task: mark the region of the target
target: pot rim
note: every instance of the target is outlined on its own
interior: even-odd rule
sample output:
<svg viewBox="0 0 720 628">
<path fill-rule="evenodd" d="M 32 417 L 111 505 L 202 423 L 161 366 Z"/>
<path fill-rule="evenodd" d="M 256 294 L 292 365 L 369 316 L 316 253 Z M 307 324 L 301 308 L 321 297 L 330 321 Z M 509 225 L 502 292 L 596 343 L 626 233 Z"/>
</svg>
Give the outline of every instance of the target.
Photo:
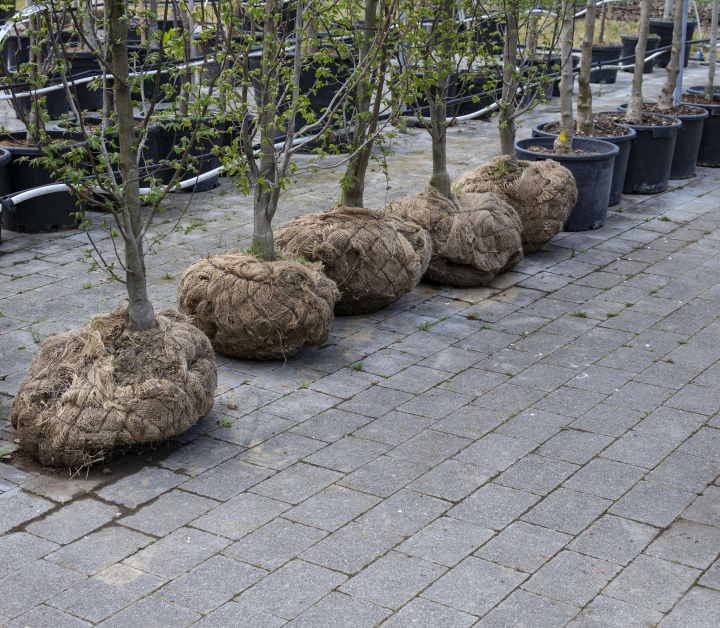
<svg viewBox="0 0 720 628">
<path fill-rule="evenodd" d="M 625 124 L 613 123 L 619 126 L 629 129 L 630 133 L 620 136 L 585 137 L 574 137 L 572 141 L 579 140 L 594 140 L 605 141 L 609 143 L 620 143 L 634 139 L 637 133 L 636 133 L 635 129 Z M 553 134 L 543 129 L 550 122 L 543 122 L 545 123 L 540 123 L 533 126 L 533 130 L 557 137 L 559 134 Z M 616 112 L 596 112 L 599 113 L 618 113 Z"/>
<path fill-rule="evenodd" d="M 573 138 L 573 148 L 575 148 L 591 150 L 595 149 L 603 151 L 606 151 L 590 155 L 562 155 L 556 154 L 534 153 L 538 158 L 555 160 L 560 162 L 565 161 L 579 162 L 584 161 L 603 161 L 618 155 L 620 150 L 617 145 L 601 140 L 585 138 Z M 527 152 L 531 152 L 523 144 L 530 145 L 540 143 L 539 145 L 550 143 L 554 143 L 554 138 L 548 137 L 535 137 L 515 141 L 516 150 L 522 150 Z M 578 142 L 577 146 L 574 142 Z"/>
<path fill-rule="evenodd" d="M 676 115 L 654 113 L 652 114 L 669 118 L 673 118 L 680 121 L 685 120 L 703 119 L 709 116 L 709 112 L 705 110 L 696 114 L 674 114 Z M 617 112 L 622 113 L 626 112 L 629 103 L 625 103 L 618 106 Z M 696 103 L 683 103 L 689 107 L 695 107 Z M 642 128 L 657 128 L 653 125 L 648 126 L 643 125 Z M 659 104 L 655 102 L 645 102 L 642 104 Z M 641 125 L 631 125 L 637 128 L 641 128 Z M 628 122 L 626 126 L 631 126 Z M 696 107 L 699 109 L 702 107 L 698 106 Z"/>
</svg>

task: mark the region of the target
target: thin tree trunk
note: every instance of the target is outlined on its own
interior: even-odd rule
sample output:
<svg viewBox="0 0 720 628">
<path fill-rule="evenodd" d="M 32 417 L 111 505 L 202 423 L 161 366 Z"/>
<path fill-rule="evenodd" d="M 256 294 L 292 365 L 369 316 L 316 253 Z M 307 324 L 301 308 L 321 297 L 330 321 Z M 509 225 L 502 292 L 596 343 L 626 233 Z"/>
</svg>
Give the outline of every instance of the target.
<svg viewBox="0 0 720 628">
<path fill-rule="evenodd" d="M 637 45 L 635 51 L 635 60 L 631 96 L 626 115 L 626 120 L 632 124 L 641 125 L 643 116 L 642 111 L 643 98 L 642 89 L 644 62 L 646 51 L 649 29 L 649 25 L 651 5 L 651 0 L 642 0 L 641 5 L 641 10 Z"/>
<path fill-rule="evenodd" d="M 594 131 L 594 126 L 592 104 L 592 92 L 590 84 L 590 76 L 592 60 L 592 50 L 596 17 L 596 5 L 595 0 L 588 0 L 586 13 L 584 38 L 582 44 L 582 52 L 578 82 L 579 89 L 577 103 L 577 132 L 591 135 Z"/>
<path fill-rule="evenodd" d="M 348 207 L 364 207 L 364 190 L 365 178 L 373 143 L 369 142 L 366 146 L 351 158 L 346 169 L 341 196 L 341 205 Z M 382 77 L 374 77 L 380 79 L 381 86 L 373 91 L 371 83 L 373 75 L 360 82 L 357 89 L 358 99 L 354 130 L 353 147 L 361 146 L 367 139 L 369 127 L 373 121 L 367 119 L 370 109 L 371 94 L 376 91 L 376 101 L 381 99 L 382 91 Z M 359 63 L 363 62 L 369 55 L 377 22 L 377 12 L 378 0 L 366 0 L 365 6 L 363 40 L 360 47 L 360 54 Z"/>
<path fill-rule="evenodd" d="M 680 69 L 680 58 L 682 46 L 682 39 L 683 35 L 682 28 L 684 3 L 681 0 L 675 3 L 674 16 L 673 36 L 670 60 L 666 68 L 667 77 L 660 94 L 658 109 L 663 110 L 667 110 L 673 107 L 674 103 L 674 94 Z"/>
<path fill-rule="evenodd" d="M 711 103 L 714 98 L 714 82 L 716 67 L 718 24 L 718 16 L 720 0 L 714 0 L 712 9 L 712 13 L 710 29 L 710 39 L 709 62 L 708 76 L 705 86 L 705 91 L 706 97 Z"/>
<path fill-rule="evenodd" d="M 606 3 L 602 5 L 598 42 L 600 44 L 604 44 L 606 23 L 608 13 L 608 9 L 610 5 Z M 590 3 L 588 2 L 585 22 L 586 36 L 590 19 Z M 593 2 L 592 30 L 594 31 L 595 19 L 595 3 Z M 591 38 L 591 45 L 592 43 L 592 36 Z"/>
<path fill-rule="evenodd" d="M 673 14 L 674 4 L 674 0 L 665 0 L 663 15 L 663 19 L 666 20 L 670 19 Z"/>
<path fill-rule="evenodd" d="M 572 0 L 567 0 L 565 3 L 561 36 L 561 70 L 560 93 L 561 125 L 562 131 L 554 143 L 554 152 L 558 154 L 568 154 L 572 149 L 574 129 L 572 93 L 573 89 L 572 62 L 572 49 L 574 24 L 573 5 Z"/>
<path fill-rule="evenodd" d="M 516 127 L 514 115 L 515 111 L 515 102 L 517 87 L 517 79 L 514 75 L 516 70 L 518 39 L 518 21 L 517 12 L 511 8 L 507 13 L 507 22 L 504 41 L 502 102 L 500 108 L 499 122 L 500 150 L 502 155 L 508 155 L 510 166 L 517 167 L 517 157 L 515 147 Z"/>
<path fill-rule="evenodd" d="M 188 67 L 182 73 L 178 112 L 181 118 L 187 118 L 189 110 L 189 103 L 192 79 L 192 70 Z M 192 40 L 193 36 L 192 19 L 188 9 L 180 7 L 180 15 L 183 27 L 184 45 L 184 63 L 187 65 L 192 57 Z"/>
<path fill-rule="evenodd" d="M 438 78 L 434 101 L 431 96 L 429 86 L 425 86 L 427 99 L 430 106 L 430 132 L 432 140 L 432 159 L 433 169 L 429 184 L 446 197 L 450 197 L 451 187 L 451 181 L 447 168 L 447 100 L 448 88 L 451 80 L 452 60 L 450 44 L 448 40 L 450 35 L 446 31 L 448 22 L 454 23 L 454 0 L 445 0 L 441 8 L 442 14 L 442 59 L 438 65 Z"/>
<path fill-rule="evenodd" d="M 128 306 L 126 312 L 126 331 L 143 331 L 155 328 L 156 324 L 153 308 L 148 296 L 143 250 L 141 237 L 142 223 L 138 165 L 136 155 L 135 128 L 134 123 L 131 87 L 129 83 L 128 49 L 127 42 L 127 18 L 125 4 L 120 0 L 111 0 L 110 8 L 111 45 L 113 68 L 116 77 L 114 81 L 115 103 L 117 117 L 121 175 L 124 186 L 122 197 L 121 215 L 124 225 L 126 280 L 128 295 Z"/>
<path fill-rule="evenodd" d="M 537 40 L 538 34 L 537 30 L 538 18 L 536 14 L 530 13 L 527 20 L 527 28 L 525 44 L 526 54 L 526 58 L 531 59 L 535 57 L 538 42 Z"/>
<path fill-rule="evenodd" d="M 29 73 L 29 81 L 32 86 L 36 84 L 39 71 L 42 67 L 42 54 L 37 42 L 37 35 L 33 34 L 40 31 L 42 24 L 42 19 L 38 12 L 30 18 L 29 57 L 30 66 Z M 29 146 L 36 146 L 38 141 L 39 135 L 37 128 L 40 120 L 39 112 L 34 101 L 34 97 L 30 96 L 27 100 L 31 109 L 28 112 L 26 126 L 27 128 L 26 141 Z M 28 8 L 34 4 L 33 0 L 28 0 Z"/>
</svg>

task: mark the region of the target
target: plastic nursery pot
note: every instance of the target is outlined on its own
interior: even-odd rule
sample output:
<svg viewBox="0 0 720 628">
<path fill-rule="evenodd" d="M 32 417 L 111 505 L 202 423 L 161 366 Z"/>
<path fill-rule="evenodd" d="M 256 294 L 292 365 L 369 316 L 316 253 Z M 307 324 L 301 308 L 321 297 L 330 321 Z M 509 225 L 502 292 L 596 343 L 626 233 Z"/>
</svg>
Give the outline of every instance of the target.
<svg viewBox="0 0 720 628">
<path fill-rule="evenodd" d="M 170 183 L 175 173 L 175 168 L 161 163 L 165 161 L 181 160 L 184 151 L 179 153 L 175 151 L 176 147 L 180 148 L 185 138 L 192 138 L 195 128 L 199 125 L 208 129 L 215 129 L 218 133 L 216 137 L 210 136 L 197 139 L 195 145 L 191 148 L 186 165 L 180 172 L 176 181 L 182 181 L 203 174 L 221 166 L 219 157 L 212 154 L 214 147 L 222 148 L 224 139 L 226 124 L 224 120 L 206 118 L 201 120 L 195 119 L 190 119 L 191 127 L 174 128 L 182 121 L 175 118 L 160 119 L 160 127 L 156 134 L 158 162 L 162 164 L 155 174 L 164 184 Z M 210 190 L 219 183 L 219 174 L 186 189 L 198 192 Z"/>
<path fill-rule="evenodd" d="M 572 148 L 593 153 L 589 155 L 561 155 L 541 153 L 528 150 L 532 145 L 548 149 L 553 149 L 554 137 L 539 137 L 516 141 L 515 145 L 518 159 L 532 161 L 551 159 L 560 163 L 572 173 L 576 183 L 578 192 L 577 202 L 564 226 L 565 231 L 581 231 L 601 228 L 604 224 L 606 219 L 613 173 L 614 162 L 619 152 L 619 146 L 595 139 L 574 138 Z"/>
<path fill-rule="evenodd" d="M 29 199 L 17 205 L 14 212 L 3 210 L 2 214 L 3 228 L 12 231 L 26 233 L 40 233 L 64 230 L 75 228 L 77 224 L 75 214 L 84 212 L 84 203 L 78 203 L 78 199 L 69 192 L 56 192 L 51 194 Z M 30 160 L 41 155 L 40 149 L 33 147 L 3 146 L 5 150 L 11 154 L 12 159 L 4 166 L 8 177 L 10 190 L 2 193 L 16 193 L 52 183 L 57 183 L 50 170 L 37 166 L 31 165 Z M 10 133 L 4 137 L 23 141 L 27 135 L 24 131 Z M 69 147 L 63 147 L 59 149 L 61 153 L 83 145 L 76 144 Z M 28 156 L 28 160 L 20 161 L 23 156 Z M 50 131 L 51 136 L 58 135 Z"/>
<path fill-rule="evenodd" d="M 706 110 L 709 114 L 704 123 L 697 161 L 697 165 L 704 167 L 720 167 L 720 100 L 713 103 L 686 103 Z M 687 89 L 687 93 L 693 95 L 704 95 L 705 91 L 703 86 L 693 86 Z M 714 93 L 716 97 L 720 97 L 720 85 L 714 88 Z"/>
<path fill-rule="evenodd" d="M 696 108 L 697 114 L 677 115 L 672 116 L 681 122 L 681 126 L 678 130 L 672 160 L 669 179 L 676 180 L 689 178 L 695 175 L 698 154 L 701 142 L 705 121 L 708 117 L 708 112 L 701 108 Z M 627 103 L 617 107 L 619 111 L 627 111 Z"/>
<path fill-rule="evenodd" d="M 456 112 L 458 116 L 468 115 L 490 106 L 496 102 L 501 100 L 502 89 L 496 88 L 493 96 L 493 90 L 487 88 L 495 82 L 493 78 L 497 79 L 497 74 L 492 72 L 474 71 L 467 71 L 463 70 L 458 75 L 458 82 L 457 95 L 463 100 L 458 104 Z M 477 97 L 479 102 L 473 102 L 473 97 Z"/>
<path fill-rule="evenodd" d="M 592 54 L 591 59 L 592 63 L 600 62 L 609 64 L 611 62 L 622 58 L 623 46 L 598 46 L 594 45 L 592 48 Z M 617 70 L 601 69 L 590 72 L 590 83 L 600 83 L 611 84 L 616 82 L 617 74 Z"/>
<path fill-rule="evenodd" d="M 660 193 L 667 189 L 677 137 L 677 133 L 683 123 L 670 116 L 661 116 L 676 123 L 666 126 L 636 125 L 625 123 L 637 132 L 631 147 L 623 190 L 623 193 L 651 194 Z"/>
<path fill-rule="evenodd" d="M 604 137 L 582 138 L 578 137 L 577 140 L 584 139 L 596 139 L 616 145 L 620 152 L 615 156 L 612 179 L 608 204 L 610 206 L 617 205 L 621 200 L 621 198 L 632 141 L 635 139 L 636 133 L 633 129 L 627 127 L 629 133 L 622 136 L 610 136 Z M 558 135 L 546 132 L 542 129 L 549 123 L 541 123 L 533 127 L 533 137 L 550 137 L 554 138 Z"/>
<path fill-rule="evenodd" d="M 651 19 L 649 23 L 649 33 L 660 36 L 660 40 L 658 48 L 661 48 L 672 45 L 672 41 L 674 26 L 674 22 L 654 19 Z M 691 41 L 698 23 L 694 21 L 688 21 L 686 28 L 686 49 L 684 57 L 684 67 L 687 67 L 690 54 Z M 670 48 L 655 59 L 655 64 L 659 67 L 665 68 L 670 61 L 671 53 Z"/>
<path fill-rule="evenodd" d="M 635 58 L 635 50 L 639 37 L 635 35 L 621 35 L 622 49 L 621 58 L 632 57 L 632 58 L 622 63 L 626 64 L 634 64 Z M 650 55 L 653 51 L 657 49 L 660 43 L 660 38 L 656 36 L 654 37 L 649 37 L 647 41 L 646 53 L 646 57 Z M 656 59 L 653 59 L 644 63 L 643 70 L 644 74 L 652 73 Z M 632 67 L 624 71 L 628 72 L 635 72 Z"/>
<path fill-rule="evenodd" d="M 45 97 L 45 103 L 43 108 L 51 119 L 55 120 L 68 113 L 70 109 L 70 105 L 67 99 L 64 88 L 60 87 L 59 89 L 38 94 L 38 98 Z M 18 97 L 17 102 L 12 99 L 7 100 L 14 109 L 17 109 L 17 103 L 24 112 L 30 112 L 32 105 L 32 100 L 30 96 Z M 13 85 L 15 93 L 22 93 L 34 89 L 27 83 Z M 61 86 L 61 78 L 51 78 L 44 87 Z"/>
</svg>

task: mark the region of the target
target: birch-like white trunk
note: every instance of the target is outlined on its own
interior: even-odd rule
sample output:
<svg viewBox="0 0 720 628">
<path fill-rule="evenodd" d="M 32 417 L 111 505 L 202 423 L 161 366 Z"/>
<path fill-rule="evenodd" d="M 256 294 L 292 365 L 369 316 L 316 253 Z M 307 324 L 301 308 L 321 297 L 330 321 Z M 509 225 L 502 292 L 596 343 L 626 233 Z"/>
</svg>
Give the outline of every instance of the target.
<svg viewBox="0 0 720 628">
<path fill-rule="evenodd" d="M 635 51 L 635 60 L 631 96 L 626 115 L 626 120 L 632 124 L 641 125 L 643 116 L 642 111 L 643 98 L 642 89 L 644 61 L 646 52 L 649 29 L 649 25 L 651 5 L 651 0 L 642 0 L 641 5 L 641 11 L 638 36 L 638 40 Z"/>
<path fill-rule="evenodd" d="M 680 0 L 675 4 L 674 13 L 674 20 L 672 44 L 670 61 L 666 67 L 666 80 L 661 91 L 659 101 L 659 110 L 667 110 L 673 107 L 674 101 L 674 94 L 680 69 L 680 59 L 682 48 L 682 39 L 683 35 L 682 28 L 684 3 Z"/>
<path fill-rule="evenodd" d="M 582 53 L 578 80 L 577 119 L 577 131 L 587 134 L 592 134 L 594 130 L 592 103 L 592 92 L 590 84 L 590 78 L 592 59 L 592 51 L 596 18 L 596 0 L 588 0 L 585 24 L 585 31 L 582 46 Z"/>
<path fill-rule="evenodd" d="M 561 33 L 561 78 L 560 85 L 561 133 L 554 143 L 554 152 L 558 154 L 568 154 L 572 149 L 574 131 L 572 95 L 573 91 L 572 60 L 572 50 L 574 23 L 574 5 L 572 1 L 567 0 L 564 5 L 563 23 Z"/>
</svg>

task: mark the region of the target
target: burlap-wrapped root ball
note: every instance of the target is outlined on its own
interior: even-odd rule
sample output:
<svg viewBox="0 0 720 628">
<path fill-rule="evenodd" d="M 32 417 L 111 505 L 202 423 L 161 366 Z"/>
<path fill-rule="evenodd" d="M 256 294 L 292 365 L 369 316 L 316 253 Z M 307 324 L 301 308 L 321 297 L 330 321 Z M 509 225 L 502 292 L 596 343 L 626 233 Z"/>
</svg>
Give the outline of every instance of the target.
<svg viewBox="0 0 720 628">
<path fill-rule="evenodd" d="M 278 248 L 288 253 L 323 263 L 325 273 L 337 283 L 342 298 L 335 305 L 336 315 L 351 315 L 371 312 L 386 307 L 414 289 L 426 270 L 431 255 L 431 241 L 426 231 L 416 223 L 407 221 L 398 216 L 390 216 L 364 208 L 338 207 L 326 212 L 302 215 L 275 228 L 275 241 Z"/>
<path fill-rule="evenodd" d="M 206 336 L 183 316 L 167 309 L 156 316 L 157 328 L 139 333 L 124 334 L 124 305 L 111 313 L 98 316 L 86 327 L 69 331 L 46 339 L 35 357 L 14 401 L 11 416 L 12 425 L 17 429 L 22 447 L 44 465 L 82 467 L 145 444 L 158 443 L 186 431 L 212 410 L 217 377 L 212 348 Z"/>
<path fill-rule="evenodd" d="M 252 256 L 243 254 L 236 248 L 226 254 L 206 257 L 192 264 L 184 273 L 178 291 L 178 303 L 180 311 L 190 316 L 194 324 L 207 334 L 213 346 L 219 352 L 236 358 L 260 360 L 286 359 L 305 347 L 323 344 L 328 338 L 333 319 L 333 308 L 339 294 L 335 283 L 321 272 L 322 264 L 305 264 L 295 261 L 262 261 Z"/>
<path fill-rule="evenodd" d="M 531 161 L 518 161 L 518 168 L 514 169 L 509 165 L 507 156 L 500 156 L 474 170 L 464 173 L 453 182 L 453 191 L 475 193 L 492 192 L 511 205 L 517 211 L 523 226 L 523 251 L 527 254 L 535 251 L 546 244 L 561 230 L 577 201 L 577 187 L 573 176 L 569 170 L 553 160 Z"/>
<path fill-rule="evenodd" d="M 514 209 L 492 193 L 480 194 L 462 193 L 446 198 L 430 185 L 425 193 L 405 197 L 393 202 L 386 210 L 394 214 L 413 221 L 429 229 L 433 244 L 433 253 L 425 276 L 428 280 L 458 287 L 471 287 L 485 284 L 497 275 L 510 269 L 523 259 L 521 243 L 521 223 Z"/>
</svg>

